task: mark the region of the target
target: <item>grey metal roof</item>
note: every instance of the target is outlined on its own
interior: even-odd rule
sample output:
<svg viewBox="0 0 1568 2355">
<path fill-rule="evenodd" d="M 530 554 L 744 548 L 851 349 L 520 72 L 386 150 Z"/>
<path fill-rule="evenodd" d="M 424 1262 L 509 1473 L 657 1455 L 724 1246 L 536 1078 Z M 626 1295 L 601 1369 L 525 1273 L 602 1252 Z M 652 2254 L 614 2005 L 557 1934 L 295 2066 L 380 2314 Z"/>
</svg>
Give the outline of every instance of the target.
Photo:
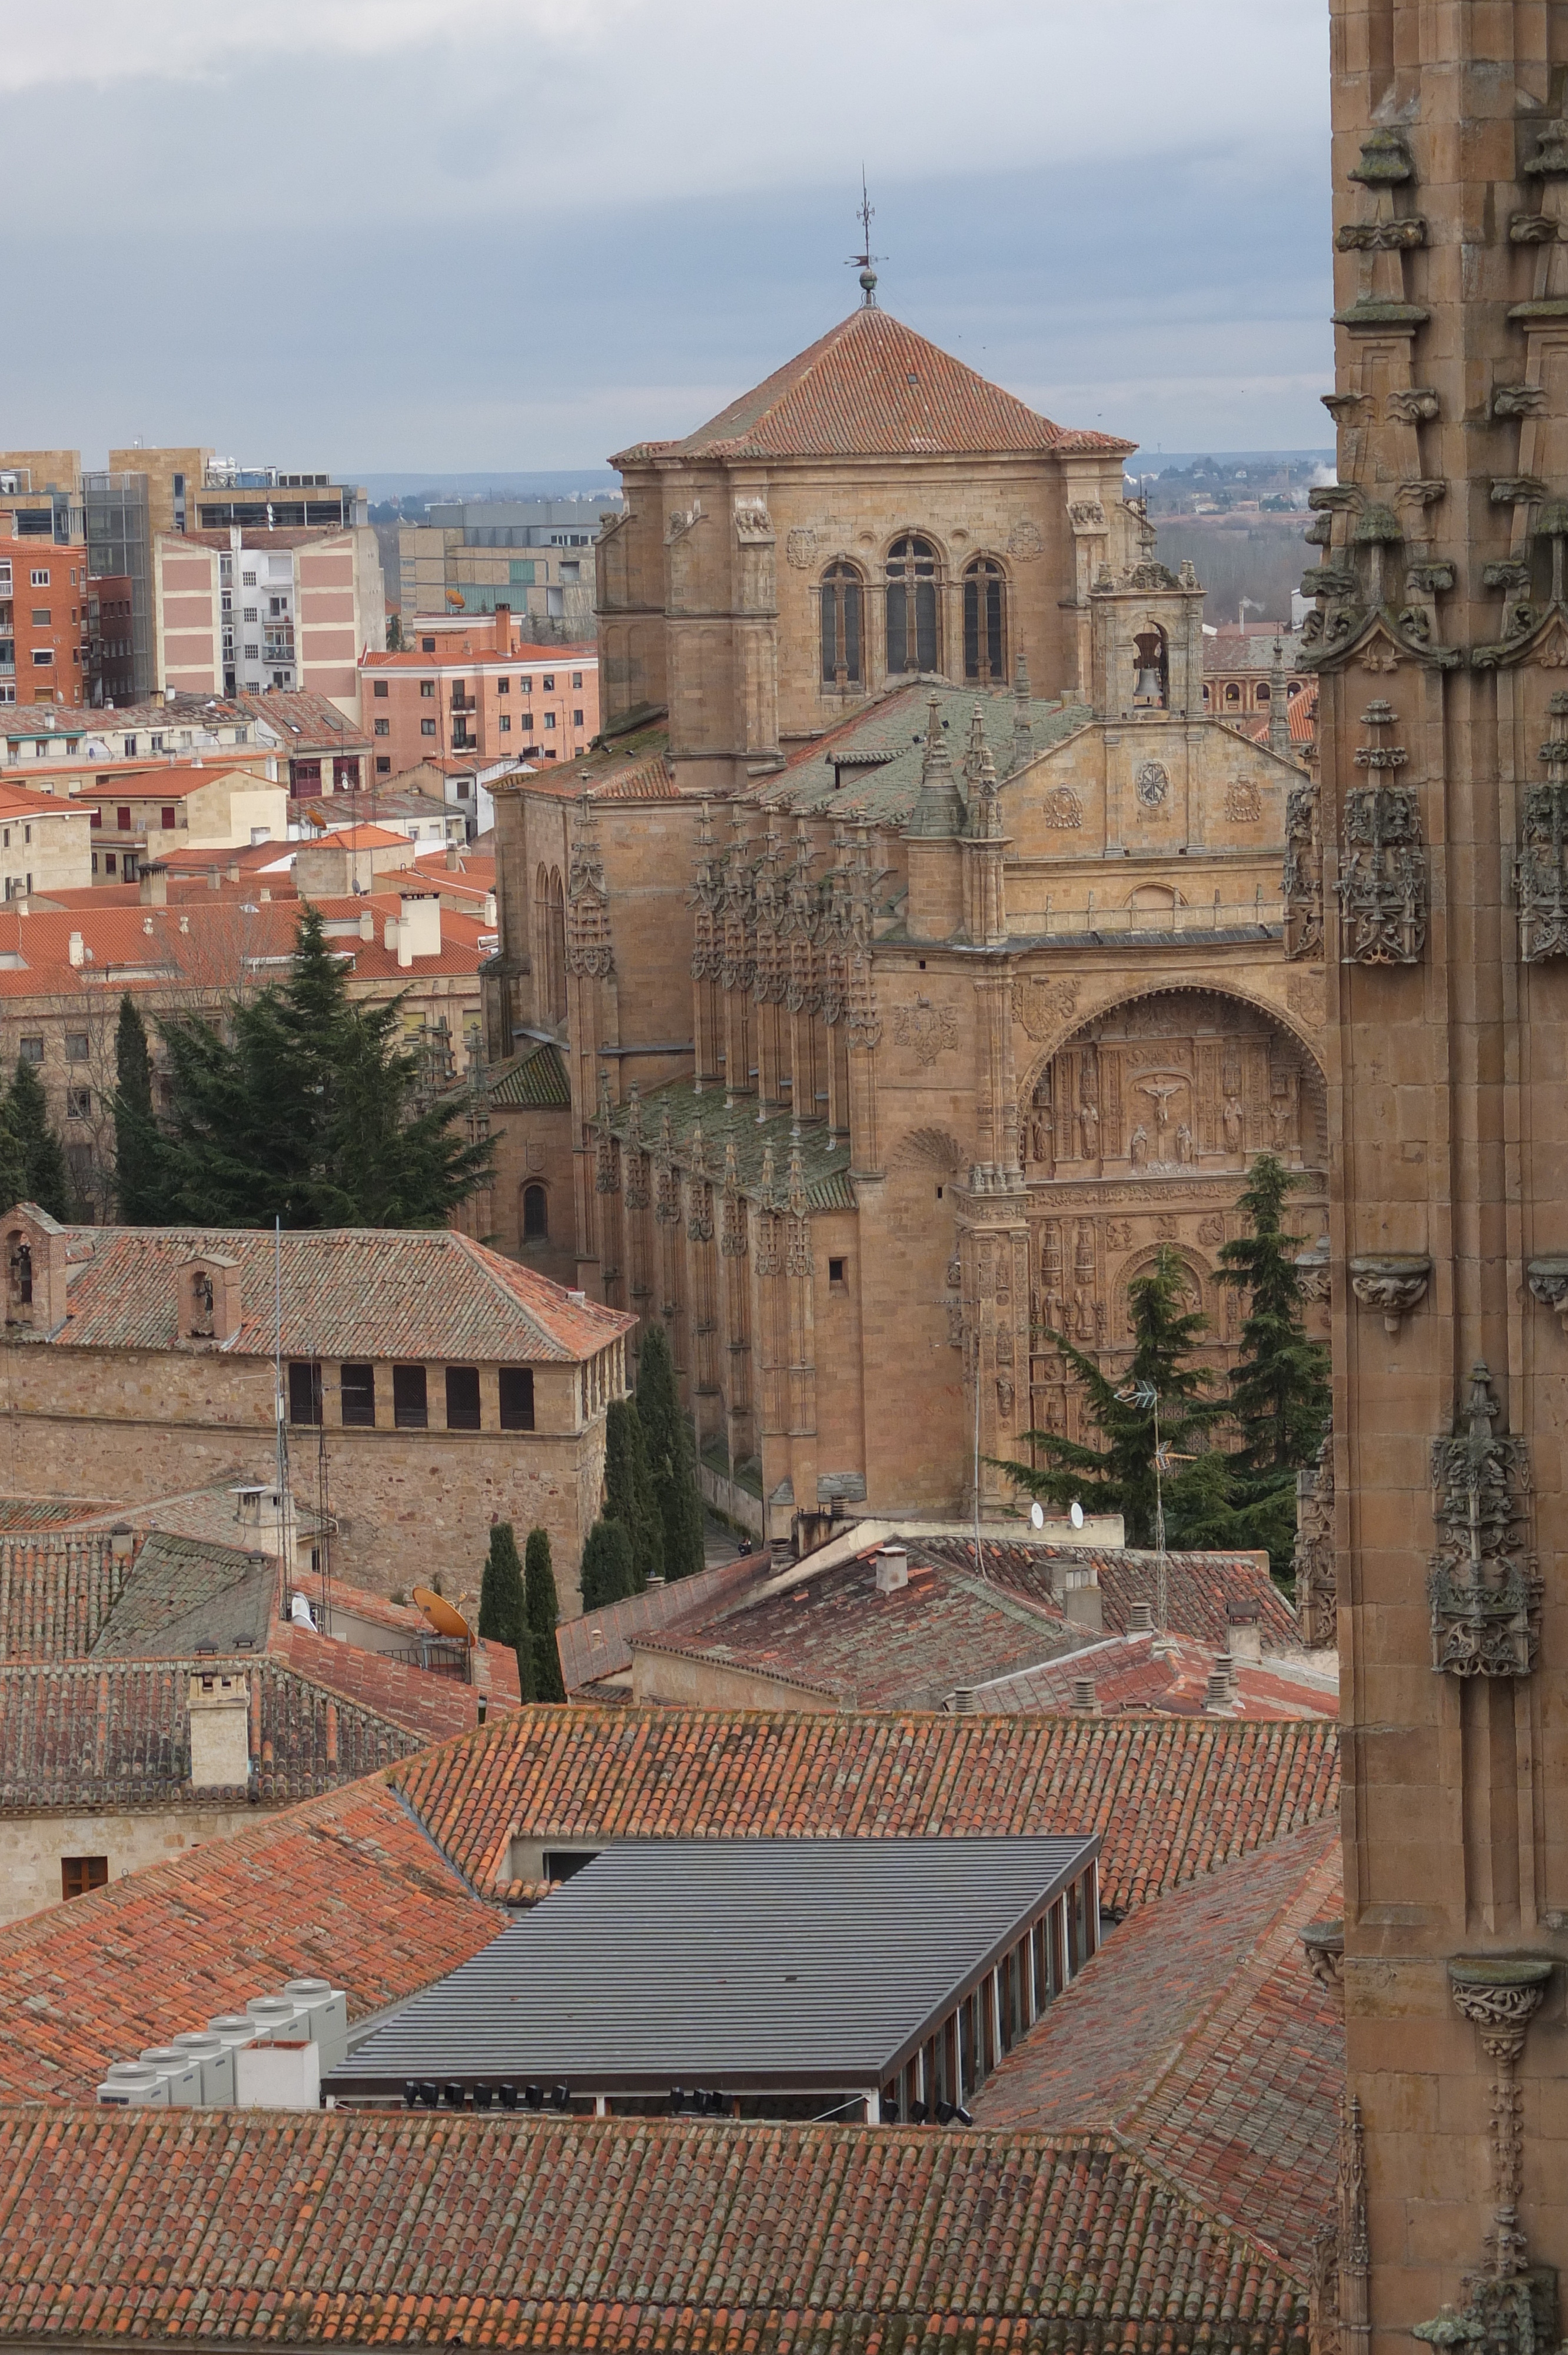
<svg viewBox="0 0 1568 2355">
<path fill-rule="evenodd" d="M 474 1958 L 373 2033 L 327 2082 L 338 2092 L 399 2094 L 406 2079 L 567 2082 L 576 2093 L 662 2093 L 673 2083 L 728 2090 L 868 2088 L 881 2084 L 1098 1852 L 1098 1836 L 1080 1838 L 628 1842 L 612 1846 Z"/>
</svg>

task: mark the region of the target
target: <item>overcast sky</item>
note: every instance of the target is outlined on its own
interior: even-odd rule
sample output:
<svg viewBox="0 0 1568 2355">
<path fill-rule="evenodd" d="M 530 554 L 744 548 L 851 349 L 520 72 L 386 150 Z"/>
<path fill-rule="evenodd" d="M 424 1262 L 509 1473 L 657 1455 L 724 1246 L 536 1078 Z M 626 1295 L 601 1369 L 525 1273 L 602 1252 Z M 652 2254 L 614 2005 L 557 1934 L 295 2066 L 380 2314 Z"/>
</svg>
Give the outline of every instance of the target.
<svg viewBox="0 0 1568 2355">
<path fill-rule="evenodd" d="M 860 165 L 869 176 L 885 306 L 1053 417 L 1173 449 L 1319 446 L 1331 438 L 1318 396 L 1330 386 L 1327 0 L 792 0 L 781 9 L 735 0 L 274 0 L 243 8 L 198 0 L 0 0 L 0 125 L 16 303 L 0 382 L 0 446 L 79 446 L 97 464 L 111 442 L 207 442 L 248 463 L 340 470 L 588 467 L 632 438 L 684 433 L 852 308 Z"/>
</svg>

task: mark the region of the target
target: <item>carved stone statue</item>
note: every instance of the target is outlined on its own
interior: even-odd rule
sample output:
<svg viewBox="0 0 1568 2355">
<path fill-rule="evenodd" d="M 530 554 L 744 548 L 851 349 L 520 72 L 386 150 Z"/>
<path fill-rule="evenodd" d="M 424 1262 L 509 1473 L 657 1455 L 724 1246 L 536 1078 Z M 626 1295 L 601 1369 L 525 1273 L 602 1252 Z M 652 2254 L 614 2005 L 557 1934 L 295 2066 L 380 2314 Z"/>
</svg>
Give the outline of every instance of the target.
<svg viewBox="0 0 1568 2355">
<path fill-rule="evenodd" d="M 1097 1106 L 1092 1098 L 1086 1097 L 1080 1103 L 1078 1117 L 1083 1156 L 1087 1160 L 1098 1156 L 1099 1114 Z"/>
<path fill-rule="evenodd" d="M 1133 1169 L 1141 1169 L 1147 1167 L 1149 1156 L 1149 1140 L 1147 1129 L 1140 1124 L 1133 1129 L 1129 1144 L 1129 1159 Z"/>
<path fill-rule="evenodd" d="M 1226 1098 L 1224 1107 L 1222 1120 L 1225 1148 L 1228 1153 L 1238 1154 L 1243 1150 L 1245 1129 L 1243 1109 L 1239 1098 L 1233 1094 Z"/>
<path fill-rule="evenodd" d="M 1192 1133 L 1189 1124 L 1184 1122 L 1178 1125 L 1176 1133 L 1176 1160 L 1180 1166 L 1188 1166 L 1192 1160 Z"/>
<path fill-rule="evenodd" d="M 1075 1299 L 1075 1335 L 1080 1342 L 1092 1342 L 1096 1337 L 1096 1321 L 1093 1299 L 1086 1287 L 1078 1286 Z"/>
</svg>

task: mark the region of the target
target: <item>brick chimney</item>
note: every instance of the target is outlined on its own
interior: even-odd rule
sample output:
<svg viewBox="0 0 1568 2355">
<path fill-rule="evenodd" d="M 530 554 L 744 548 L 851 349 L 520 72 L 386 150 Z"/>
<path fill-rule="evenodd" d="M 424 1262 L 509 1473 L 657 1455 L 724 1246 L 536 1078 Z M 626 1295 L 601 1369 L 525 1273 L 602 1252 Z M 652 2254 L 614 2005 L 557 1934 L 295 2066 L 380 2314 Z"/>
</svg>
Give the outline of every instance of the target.
<svg viewBox="0 0 1568 2355">
<path fill-rule="evenodd" d="M 212 1672 L 192 1674 L 189 1682 L 190 1746 L 190 1782 L 195 1789 L 243 1789 L 249 1785 L 250 1766 L 249 1744 L 249 1688 L 246 1677 Z"/>
</svg>

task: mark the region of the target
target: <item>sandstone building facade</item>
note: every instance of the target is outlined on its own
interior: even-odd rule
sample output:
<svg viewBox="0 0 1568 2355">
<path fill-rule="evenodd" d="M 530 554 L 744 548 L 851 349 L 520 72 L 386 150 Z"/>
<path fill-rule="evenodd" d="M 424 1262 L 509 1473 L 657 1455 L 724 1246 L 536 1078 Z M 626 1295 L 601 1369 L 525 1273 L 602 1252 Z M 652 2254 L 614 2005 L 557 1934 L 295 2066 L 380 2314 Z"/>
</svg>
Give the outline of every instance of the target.
<svg viewBox="0 0 1568 2355">
<path fill-rule="evenodd" d="M 1557 2340 L 1560 2270 L 1568 2261 L 1563 1966 L 1568 1961 L 1568 1860 L 1563 1804 L 1565 1613 L 1553 1542 L 1563 1495 L 1568 1222 L 1563 1139 L 1568 709 L 1563 552 L 1568 535 L 1567 11 L 1519 0 L 1458 9 L 1423 0 L 1334 0 L 1333 37 L 1337 485 L 1314 492 L 1317 603 L 1303 637 L 1318 673 L 1328 945 L 1336 1441 L 1330 1500 L 1319 1475 L 1314 1518 L 1331 1511 L 1347 1732 L 1343 1957 L 1350 2079 L 1335 2327 L 1347 2349 L 1476 2341 L 1510 2351 Z"/>
<path fill-rule="evenodd" d="M 458 1234 L 345 1230 L 294 1232 L 281 1241 L 259 1231 L 65 1227 L 26 1203 L 0 1220 L 6 1312 L 0 1349 L 0 1487 L 30 1497 L 78 1496 L 84 1485 L 129 1505 L 228 1476 L 273 1444 L 276 1351 L 280 1353 L 298 1498 L 332 1516 L 335 1570 L 355 1584 L 389 1591 L 440 1577 L 454 1593 L 474 1586 L 494 1518 L 550 1532 L 563 1610 L 570 1614 L 580 1548 L 600 1506 L 606 1406 L 623 1391 L 627 1316 L 577 1297 Z"/>
<path fill-rule="evenodd" d="M 1300 1231 L 1315 1248 L 1324 1219 L 1323 996 L 1314 845 L 1301 843 L 1290 924 L 1279 879 L 1305 777 L 1297 762 L 1204 715 L 1201 586 L 1160 564 L 1143 517 L 1122 502 L 1123 442 L 1052 425 L 870 304 L 687 441 L 622 453 L 627 503 L 599 540 L 604 735 L 579 762 L 496 789 L 501 950 L 486 975 L 491 1060 L 546 1039 L 562 1051 L 571 1104 L 496 1109 L 532 1155 L 552 1237 L 573 1231 L 579 1284 L 620 1309 L 666 1323 L 709 1465 L 762 1488 L 770 1535 L 821 1510 L 950 1508 L 1007 1492 L 983 1458 L 1016 1454 L 1029 1428 L 1075 1429 L 1077 1401 L 1048 1328 L 1110 1354 L 1128 1341 L 1127 1287 L 1164 1241 L 1178 1247 L 1222 1362 L 1235 1331 L 1213 1270 L 1250 1156 L 1269 1146 L 1304 1171 Z"/>
</svg>

